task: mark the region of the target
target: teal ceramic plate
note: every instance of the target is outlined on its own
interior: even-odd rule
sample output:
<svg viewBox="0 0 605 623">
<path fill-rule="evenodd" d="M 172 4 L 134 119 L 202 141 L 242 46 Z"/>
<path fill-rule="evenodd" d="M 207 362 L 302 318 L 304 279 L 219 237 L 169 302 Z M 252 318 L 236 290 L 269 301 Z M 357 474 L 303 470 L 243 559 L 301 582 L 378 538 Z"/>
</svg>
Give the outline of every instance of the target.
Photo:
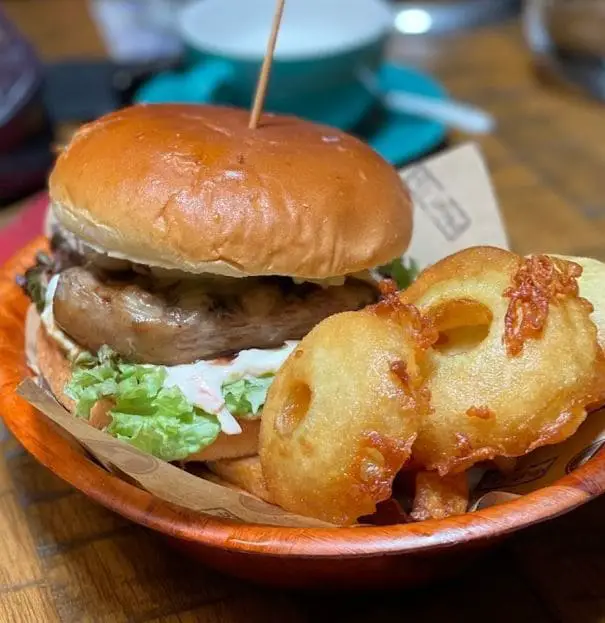
<svg viewBox="0 0 605 623">
<path fill-rule="evenodd" d="M 447 127 L 441 123 L 411 115 L 388 110 L 376 110 L 376 118 L 355 132 L 385 158 L 393 164 L 399 166 L 422 156 L 437 148 L 447 138 Z M 383 64 L 379 74 L 379 81 L 382 91 L 397 90 L 444 99 L 448 99 L 448 94 L 440 83 L 430 76 L 412 68 L 394 64 Z"/>
</svg>

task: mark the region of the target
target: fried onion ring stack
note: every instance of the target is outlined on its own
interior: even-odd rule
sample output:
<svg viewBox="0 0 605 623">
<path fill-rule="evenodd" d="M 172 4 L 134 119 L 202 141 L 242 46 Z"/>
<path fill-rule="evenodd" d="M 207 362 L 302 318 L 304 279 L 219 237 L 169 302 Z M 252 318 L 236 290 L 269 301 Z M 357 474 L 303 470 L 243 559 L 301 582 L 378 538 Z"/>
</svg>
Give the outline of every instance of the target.
<svg viewBox="0 0 605 623">
<path fill-rule="evenodd" d="M 605 267 L 586 263 L 590 271 L 582 281 L 583 265 L 560 256 L 537 255 L 525 257 L 494 247 L 473 247 L 445 258 L 422 272 L 404 293 L 385 292 L 382 302 L 361 311 L 337 314 L 318 324 L 301 342 L 277 374 L 264 407 L 260 448 L 262 470 L 272 501 L 289 510 L 345 525 L 374 512 L 378 503 L 391 497 L 394 477 L 403 469 L 415 471 L 416 495 L 411 514 L 416 521 L 466 512 L 468 494 L 467 469 L 490 460 L 500 465 L 544 445 L 559 443 L 573 435 L 586 416 L 587 408 L 604 403 L 605 371 L 603 349 L 605 330 L 605 304 L 596 307 L 580 294 L 596 293 L 605 278 Z"/>
</svg>

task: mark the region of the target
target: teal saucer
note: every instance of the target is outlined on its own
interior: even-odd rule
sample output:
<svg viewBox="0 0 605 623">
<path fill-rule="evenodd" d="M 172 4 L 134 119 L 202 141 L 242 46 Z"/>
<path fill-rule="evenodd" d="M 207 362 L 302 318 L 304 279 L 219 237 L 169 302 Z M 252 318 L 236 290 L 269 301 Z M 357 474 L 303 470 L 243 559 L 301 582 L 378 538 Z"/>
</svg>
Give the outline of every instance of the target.
<svg viewBox="0 0 605 623">
<path fill-rule="evenodd" d="M 447 127 L 439 122 L 387 109 L 377 106 L 369 118 L 353 132 L 365 141 L 387 160 L 396 166 L 400 166 L 424 156 L 440 146 L 447 138 Z M 381 91 L 396 90 L 443 99 L 448 99 L 448 94 L 442 85 L 429 75 L 412 68 L 397 64 L 385 63 L 378 74 Z"/>
</svg>

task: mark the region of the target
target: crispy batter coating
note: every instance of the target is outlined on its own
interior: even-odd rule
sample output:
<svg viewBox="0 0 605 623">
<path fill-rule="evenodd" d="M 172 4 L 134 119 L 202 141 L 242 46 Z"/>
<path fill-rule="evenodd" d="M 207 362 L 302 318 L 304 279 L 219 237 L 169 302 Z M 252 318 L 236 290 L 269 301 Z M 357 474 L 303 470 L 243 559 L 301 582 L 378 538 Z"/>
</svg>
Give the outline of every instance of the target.
<svg viewBox="0 0 605 623">
<path fill-rule="evenodd" d="M 562 442 L 578 430 L 588 409 L 605 402 L 605 264 L 587 259 L 545 255 L 523 257 L 499 248 L 473 247 L 450 256 L 425 270 L 405 292 L 397 293 L 392 283 L 382 284 L 382 301 L 364 310 L 335 315 L 320 323 L 303 339 L 276 376 L 265 404 L 261 428 L 260 457 L 268 498 L 287 509 L 345 526 L 373 515 L 385 500 L 391 500 L 394 477 L 403 470 L 416 480 L 412 518 L 417 521 L 466 513 L 468 505 L 467 469 L 480 462 L 491 461 L 503 470 L 513 469 L 515 459 L 540 446 Z"/>
<path fill-rule="evenodd" d="M 577 279 L 582 272 L 579 265 L 542 256 L 526 259 L 505 250 L 487 247 L 474 247 L 447 257 L 423 272 L 401 298 L 405 303 L 414 305 L 435 324 L 441 334 L 430 354 L 429 386 L 433 413 L 425 419 L 413 449 L 414 461 L 428 470 L 437 470 L 440 475 L 463 471 L 478 462 L 500 456 L 520 456 L 542 445 L 561 442 L 574 433 L 585 417 L 587 404 L 603 391 L 603 359 L 597 343 L 597 330 L 590 317 L 592 306 L 578 295 Z"/>
<path fill-rule="evenodd" d="M 489 419 L 495 416 L 495 414 L 489 407 L 483 406 L 477 407 L 472 405 L 466 412 L 468 416 L 473 417 L 478 417 L 485 420 Z"/>
<path fill-rule="evenodd" d="M 526 339 L 539 339 L 544 331 L 551 304 L 566 298 L 577 298 L 579 290 L 577 279 L 582 274 L 582 269 L 578 264 L 542 255 L 526 257 L 517 272 L 513 277 L 513 285 L 505 290 L 504 296 L 510 299 L 505 318 L 504 340 L 510 357 L 521 354 Z"/>
<path fill-rule="evenodd" d="M 570 261 L 582 267 L 582 272 L 578 279 L 579 291 L 580 296 L 589 301 L 593 309 L 590 315 L 592 320 L 596 324 L 599 344 L 605 359 L 605 263 L 592 258 L 569 256 L 551 256 L 564 260 Z M 605 404 L 605 394 L 597 397 L 595 401 L 588 406 L 588 411 L 596 410 Z"/>
<path fill-rule="evenodd" d="M 255 456 L 237 458 L 233 459 L 224 459 L 207 463 L 207 467 L 215 474 L 228 483 L 244 490 L 270 503 L 274 502 L 273 501 L 267 490 L 265 480 L 263 475 L 259 457 Z"/>
<path fill-rule="evenodd" d="M 450 516 L 463 514 L 467 511 L 469 498 L 468 482 L 466 473 L 451 474 L 441 477 L 437 472 L 419 472 L 416 477 L 416 489 L 411 516 L 416 522 L 431 519 L 442 519 Z"/>
<path fill-rule="evenodd" d="M 360 517 L 374 514 L 377 503 L 390 498 L 393 479 L 408 459 L 418 430 L 420 420 L 430 409 L 430 396 L 424 385 L 424 362 L 427 346 L 435 333 L 415 309 L 401 303 L 398 297 L 387 295 L 382 303 L 359 312 L 348 312 L 332 316 L 318 325 L 304 338 L 279 371 L 270 389 L 263 411 L 260 441 L 260 457 L 268 491 L 275 502 L 288 510 L 344 525 L 352 524 Z"/>
<path fill-rule="evenodd" d="M 597 328 L 599 344 L 604 351 L 605 349 L 605 263 L 599 261 L 595 259 L 582 257 L 570 256 L 553 256 L 551 257 L 572 262 L 582 267 L 582 272 L 578 279 L 579 291 L 580 296 L 586 299 L 591 303 L 593 310 L 591 317 Z"/>
</svg>

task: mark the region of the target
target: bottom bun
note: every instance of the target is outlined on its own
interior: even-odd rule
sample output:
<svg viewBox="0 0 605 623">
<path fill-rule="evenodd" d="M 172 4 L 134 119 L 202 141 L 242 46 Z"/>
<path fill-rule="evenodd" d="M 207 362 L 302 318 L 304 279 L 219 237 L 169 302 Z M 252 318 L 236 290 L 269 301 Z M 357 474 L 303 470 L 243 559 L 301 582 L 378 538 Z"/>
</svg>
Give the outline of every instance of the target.
<svg viewBox="0 0 605 623">
<path fill-rule="evenodd" d="M 184 462 L 205 461 L 217 461 L 223 459 L 236 459 L 244 457 L 250 457 L 254 455 L 258 452 L 258 444 L 260 429 L 260 419 L 253 420 L 237 419 L 243 431 L 236 435 L 227 435 L 220 433 L 216 441 L 206 448 L 187 457 Z"/>
<path fill-rule="evenodd" d="M 75 409 L 75 401 L 65 394 L 64 389 L 71 377 L 71 365 L 56 342 L 50 338 L 42 326 L 39 326 L 37 335 L 36 354 L 39 371 L 57 400 L 68 410 L 73 413 Z M 216 441 L 202 450 L 185 457 L 184 462 L 210 461 L 218 461 L 224 459 L 232 459 L 256 455 L 258 451 L 258 440 L 260 428 L 260 419 L 250 420 L 238 419 L 242 432 L 237 435 L 227 435 L 220 433 Z M 103 400 L 93 407 L 90 423 L 100 429 L 110 421 L 110 417 L 107 412 L 111 407 L 111 401 Z"/>
<path fill-rule="evenodd" d="M 209 478 L 218 482 L 223 481 L 235 487 L 243 490 L 267 502 L 273 503 L 270 495 L 267 489 L 262 470 L 259 456 L 253 456 L 244 458 L 217 461 L 208 463 L 207 467 L 218 479 Z"/>
</svg>

